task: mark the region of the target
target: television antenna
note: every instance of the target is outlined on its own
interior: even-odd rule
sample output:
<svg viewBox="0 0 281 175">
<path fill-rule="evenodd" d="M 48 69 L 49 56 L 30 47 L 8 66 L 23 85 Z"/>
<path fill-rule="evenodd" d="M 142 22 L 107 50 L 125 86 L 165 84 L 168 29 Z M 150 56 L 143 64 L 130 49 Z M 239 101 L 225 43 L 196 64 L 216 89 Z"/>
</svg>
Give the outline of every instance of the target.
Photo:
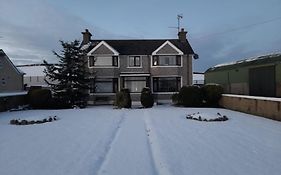
<svg viewBox="0 0 281 175">
<path fill-rule="evenodd" d="M 178 14 L 177 16 L 177 20 L 178 24 L 177 27 L 168 27 L 170 28 L 174 28 L 178 29 L 178 32 L 180 32 L 180 24 L 182 17 L 183 19 L 183 14 Z"/>
</svg>

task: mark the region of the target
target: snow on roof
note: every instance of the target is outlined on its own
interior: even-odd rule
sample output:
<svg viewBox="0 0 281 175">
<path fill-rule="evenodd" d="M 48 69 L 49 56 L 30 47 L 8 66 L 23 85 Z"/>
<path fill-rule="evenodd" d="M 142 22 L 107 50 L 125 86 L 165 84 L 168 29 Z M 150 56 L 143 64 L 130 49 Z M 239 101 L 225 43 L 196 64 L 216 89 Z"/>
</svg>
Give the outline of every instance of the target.
<svg viewBox="0 0 281 175">
<path fill-rule="evenodd" d="M 27 93 L 27 91 L 22 91 L 20 92 L 6 92 L 0 93 L 0 97 L 14 96 L 21 95 L 26 95 Z"/>
<path fill-rule="evenodd" d="M 28 66 L 24 67 L 20 67 L 20 70 L 25 73 L 25 76 L 45 76 L 45 73 L 43 72 L 45 68 L 45 66 Z"/>
<path fill-rule="evenodd" d="M 241 60 L 231 62 L 225 63 L 220 64 L 216 65 L 213 67 L 211 68 L 215 68 L 227 66 L 231 65 L 244 63 L 251 62 L 257 60 L 266 59 L 274 57 L 278 57 L 281 56 L 281 54 L 279 53 L 273 53 L 271 54 L 263 55 L 255 57 L 253 57 Z"/>
<path fill-rule="evenodd" d="M 92 44 L 90 41 L 89 43 L 82 46 L 81 49 L 82 50 L 88 50 L 89 47 L 93 45 Z"/>
</svg>

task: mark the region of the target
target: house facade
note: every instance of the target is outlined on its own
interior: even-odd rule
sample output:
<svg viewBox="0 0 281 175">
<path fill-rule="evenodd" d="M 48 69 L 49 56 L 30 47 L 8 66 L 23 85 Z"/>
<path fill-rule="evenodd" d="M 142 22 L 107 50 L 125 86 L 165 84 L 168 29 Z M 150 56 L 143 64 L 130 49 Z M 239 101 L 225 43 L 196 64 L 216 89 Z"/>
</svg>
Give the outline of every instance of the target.
<svg viewBox="0 0 281 175">
<path fill-rule="evenodd" d="M 9 58 L 1 48 L 0 50 L 0 93 L 3 92 L 12 92 L 21 91 L 24 89 L 23 84 L 23 77 L 24 73 L 20 71 L 20 70 L 16 68 Z"/>
<path fill-rule="evenodd" d="M 89 72 L 95 74 L 95 79 L 92 79 L 91 84 L 89 104 L 93 104 L 101 102 L 107 102 L 112 103 L 115 97 L 115 93 L 124 88 L 128 88 L 131 93 L 131 97 L 133 101 L 139 101 L 141 92 L 144 87 L 148 87 L 152 90 L 155 100 L 159 102 L 170 101 L 172 95 L 177 92 L 183 86 L 192 84 L 192 63 L 194 52 L 186 37 L 187 32 L 182 29 L 178 34 L 178 39 L 137 40 L 91 40 L 91 34 L 88 30 L 82 32 L 83 36 L 82 49 L 87 49 L 87 54 L 88 68 Z"/>
</svg>

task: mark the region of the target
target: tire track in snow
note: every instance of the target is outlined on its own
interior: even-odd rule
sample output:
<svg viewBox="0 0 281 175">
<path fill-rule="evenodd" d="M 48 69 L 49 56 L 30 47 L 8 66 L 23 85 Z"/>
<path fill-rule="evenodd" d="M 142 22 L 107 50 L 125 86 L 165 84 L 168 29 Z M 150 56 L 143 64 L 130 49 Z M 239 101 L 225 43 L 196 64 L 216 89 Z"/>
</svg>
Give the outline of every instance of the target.
<svg viewBox="0 0 281 175">
<path fill-rule="evenodd" d="M 117 124 L 117 126 L 113 131 L 109 141 L 106 145 L 106 146 L 103 152 L 96 162 L 94 164 L 94 173 L 92 174 L 96 175 L 99 174 L 102 167 L 104 163 L 107 159 L 109 153 L 112 148 L 112 146 L 118 135 L 119 134 L 122 123 L 124 123 L 125 119 L 125 112 L 123 112 L 121 116 L 121 118 Z"/>
<path fill-rule="evenodd" d="M 148 138 L 147 136 L 148 147 L 151 157 L 153 163 L 155 168 L 154 168 L 159 175 L 171 175 L 170 171 L 168 169 L 167 165 L 161 157 L 161 153 L 160 148 L 157 142 L 157 136 L 156 136 L 154 131 L 152 131 L 152 127 L 151 127 L 149 111 L 147 110 L 145 110 L 144 114 L 144 118 L 143 118 L 147 134 Z"/>
<path fill-rule="evenodd" d="M 141 175 L 145 174 L 154 175 L 158 175 L 158 171 L 155 169 L 154 162 L 150 149 L 148 138 L 146 130 L 146 126 L 144 120 L 144 110 L 137 110 L 133 112 L 131 110 L 127 110 L 125 115 L 125 119 L 115 139 L 112 143 L 111 148 L 108 152 L 105 159 L 101 166 L 97 172 L 98 175 L 104 174 L 102 175 L 127 174 Z"/>
</svg>

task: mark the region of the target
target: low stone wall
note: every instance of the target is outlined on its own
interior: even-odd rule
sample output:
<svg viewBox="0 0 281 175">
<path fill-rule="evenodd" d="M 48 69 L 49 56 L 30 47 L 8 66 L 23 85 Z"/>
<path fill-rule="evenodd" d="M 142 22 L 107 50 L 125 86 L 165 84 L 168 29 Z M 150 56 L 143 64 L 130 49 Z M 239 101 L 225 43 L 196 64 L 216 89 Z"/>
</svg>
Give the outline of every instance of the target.
<svg viewBox="0 0 281 175">
<path fill-rule="evenodd" d="M 281 98 L 276 98 L 258 97 L 239 95 L 223 94 L 223 95 L 220 101 L 220 105 L 225 108 L 233 110 L 247 113 L 260 116 L 271 119 L 281 121 Z"/>
<path fill-rule="evenodd" d="M 10 110 L 8 109 L 17 108 L 19 106 L 26 105 L 27 103 L 27 99 L 26 94 L 19 94 L 21 95 L 5 96 L 0 96 L 0 112 Z"/>
</svg>

